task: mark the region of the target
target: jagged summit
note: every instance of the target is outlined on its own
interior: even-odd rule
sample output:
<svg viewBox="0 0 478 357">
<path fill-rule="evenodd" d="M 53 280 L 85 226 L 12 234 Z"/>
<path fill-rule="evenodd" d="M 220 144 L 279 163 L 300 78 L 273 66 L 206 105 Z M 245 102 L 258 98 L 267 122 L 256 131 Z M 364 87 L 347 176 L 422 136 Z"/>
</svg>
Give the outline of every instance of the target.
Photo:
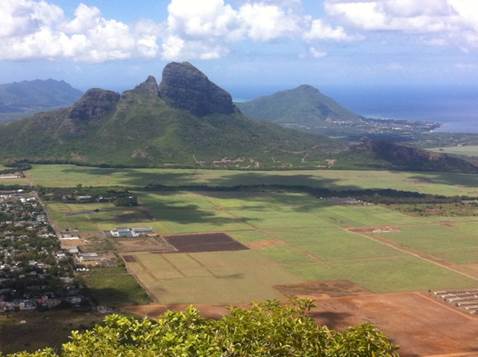
<svg viewBox="0 0 478 357">
<path fill-rule="evenodd" d="M 72 119 L 85 121 L 89 120 L 100 119 L 106 114 L 113 111 L 115 108 L 121 96 L 117 93 L 112 91 L 94 88 L 87 91 L 71 108 L 69 117 Z"/>
<path fill-rule="evenodd" d="M 159 95 L 159 86 L 155 77 L 151 75 L 149 75 L 145 81 L 138 85 L 132 90 L 127 92 L 132 92 L 142 94 L 157 96 Z"/>
<path fill-rule="evenodd" d="M 208 77 L 188 62 L 179 63 L 173 62 L 164 67 L 162 80 L 159 89 L 161 97 L 171 105 L 177 108 L 186 110 L 197 116 L 204 116 L 215 113 L 230 114 L 237 110 L 234 105 L 230 94 L 209 80 Z"/>
</svg>

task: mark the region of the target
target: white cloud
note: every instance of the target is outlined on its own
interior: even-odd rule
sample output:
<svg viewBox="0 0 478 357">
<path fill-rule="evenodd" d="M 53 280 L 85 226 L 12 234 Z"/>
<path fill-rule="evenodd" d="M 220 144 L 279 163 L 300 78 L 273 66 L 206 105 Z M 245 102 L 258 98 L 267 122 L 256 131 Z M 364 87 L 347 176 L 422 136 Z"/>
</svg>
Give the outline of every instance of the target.
<svg viewBox="0 0 478 357">
<path fill-rule="evenodd" d="M 456 45 L 460 47 L 469 46 L 478 46 L 478 1 L 472 0 L 349 0 L 326 0 L 325 8 L 328 15 L 340 21 L 345 25 L 364 31 L 391 31 L 420 34 L 429 37 L 424 37 L 424 43 L 439 44 Z"/>
<path fill-rule="evenodd" d="M 281 8 L 275 5 L 270 5 L 262 3 L 256 3 L 254 4 L 248 3 L 240 7 L 239 13 L 240 25 L 244 30 L 248 37 L 256 41 L 269 41 L 281 37 L 291 35 L 299 31 L 298 22 L 298 18 L 292 14 L 284 12 Z"/>
<path fill-rule="evenodd" d="M 347 34 L 344 28 L 340 26 L 336 27 L 333 27 L 327 24 L 321 19 L 316 19 L 312 21 L 309 31 L 304 34 L 304 38 L 307 40 L 323 40 L 346 41 L 350 41 L 356 39 L 348 34 Z"/>
<path fill-rule="evenodd" d="M 328 55 L 327 52 L 324 51 L 318 48 L 314 47 L 310 47 L 309 50 L 309 52 L 312 57 L 317 59 L 325 57 Z"/>
<path fill-rule="evenodd" d="M 2 0 L 0 4 L 0 18 L 2 22 L 0 29 L 0 59 L 61 58 L 69 58 L 80 61 L 97 62 L 130 58 L 136 56 L 153 57 L 158 55 L 159 46 L 157 45 L 158 29 L 153 27 L 139 24 L 133 27 L 119 21 L 104 18 L 98 8 L 81 4 L 77 7 L 73 19 L 66 19 L 62 9 L 45 1 L 25 0 Z"/>
<path fill-rule="evenodd" d="M 194 40 L 185 41 L 181 37 L 173 35 L 169 35 L 162 45 L 162 57 L 167 60 L 181 60 L 193 58 L 207 60 L 216 59 L 222 57 L 228 53 L 228 49 L 219 45 L 205 43 L 205 42 Z"/>
<path fill-rule="evenodd" d="M 197 38 L 213 36 L 218 37 L 230 36 L 237 31 L 238 23 L 238 18 L 237 13 L 230 5 L 226 5 L 223 0 L 203 0 L 199 1 L 181 0 L 172 0 L 168 7 L 168 28 L 171 32 L 184 37 Z"/>
</svg>

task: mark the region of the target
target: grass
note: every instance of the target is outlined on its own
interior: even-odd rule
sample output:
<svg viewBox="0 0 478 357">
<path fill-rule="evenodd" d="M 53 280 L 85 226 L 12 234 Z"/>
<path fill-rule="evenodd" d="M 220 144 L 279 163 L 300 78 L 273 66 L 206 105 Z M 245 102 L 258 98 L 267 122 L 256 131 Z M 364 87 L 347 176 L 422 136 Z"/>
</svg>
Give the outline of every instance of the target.
<svg viewBox="0 0 478 357">
<path fill-rule="evenodd" d="M 454 264 L 467 264 L 478 263 L 478 245 L 476 233 L 478 230 L 478 219 L 462 222 L 457 221 L 451 224 L 453 226 L 446 226 L 439 224 L 432 224 L 417 226 L 402 226 L 400 232 L 387 234 L 386 238 L 390 239 L 399 243 L 403 246 L 411 248 L 439 258 Z"/>
<path fill-rule="evenodd" d="M 474 157 L 478 157 L 478 145 L 466 145 L 462 146 L 456 146 L 440 147 L 428 149 L 431 151 L 450 154 L 466 156 Z"/>
<path fill-rule="evenodd" d="M 255 251 L 235 251 L 229 252 L 162 254 L 141 253 L 135 255 L 137 262 L 128 263 L 128 268 L 156 298 L 159 303 L 170 304 L 183 303 L 227 304 L 246 303 L 271 299 L 284 299 L 272 286 L 300 282 L 298 278 L 287 272 L 276 263 Z"/>
<path fill-rule="evenodd" d="M 280 184 L 303 185 L 336 189 L 359 188 L 390 188 L 435 194 L 452 195 L 478 195 L 478 175 L 472 174 L 443 173 L 433 172 L 426 173 L 373 170 L 366 171 L 352 170 L 305 170 L 283 171 L 250 171 L 175 169 L 107 169 L 66 165 L 34 165 L 33 169 L 26 172 L 27 178 L 18 180 L 0 181 L 0 183 L 29 183 L 49 187 L 74 187 L 80 184 L 87 186 L 112 186 L 143 187 L 149 184 L 180 185 L 187 184 L 202 184 L 230 186 L 234 185 L 263 184 Z"/>
<path fill-rule="evenodd" d="M 387 233 L 382 235 L 396 244 L 442 260 L 451 264 L 478 264 L 478 246 L 475 242 L 478 222 L 473 223 L 473 217 L 424 217 L 412 216 L 381 206 L 350 206 L 336 205 L 316 199 L 306 194 L 288 193 L 182 193 L 162 194 L 156 193 L 140 193 L 140 201 L 152 220 L 128 221 L 127 225 L 151 226 L 158 232 L 165 235 L 183 232 L 225 232 L 243 243 L 266 242 L 276 242 L 262 249 L 246 252 L 254 255 L 253 261 L 241 263 L 251 266 L 256 273 L 273 265 L 280 275 L 288 274 L 294 281 L 343 279 L 352 281 L 373 292 L 422 291 L 429 289 L 477 287 L 478 283 L 472 279 L 369 239 L 364 235 L 347 231 L 351 227 L 361 227 L 391 225 L 400 228 L 400 233 Z M 149 282 L 141 278 L 143 284 L 159 292 L 166 290 L 166 295 L 156 294 L 159 301 L 175 302 L 236 301 L 231 295 L 221 295 L 223 291 L 233 288 L 221 280 L 220 284 L 200 269 L 186 267 L 189 258 L 182 257 L 178 265 L 187 272 L 184 277 L 168 276 L 172 274 L 159 255 L 147 255 L 140 258 L 153 274 Z M 101 216 L 80 216 L 84 226 L 90 229 L 93 224 L 99 229 L 127 224 L 119 219 L 114 210 L 108 210 Z M 254 282 L 248 282 L 251 292 L 243 297 L 265 296 Z M 238 265 L 225 253 L 210 253 L 225 264 Z M 263 276 L 263 288 L 270 292 L 274 280 Z M 209 287 L 218 294 L 193 292 L 194 287 Z M 237 265 L 237 274 L 244 274 L 246 282 L 251 271 L 242 272 Z M 53 212 L 53 216 L 65 221 L 61 212 Z M 71 205 L 49 205 L 50 212 L 56 208 Z M 260 267 L 254 265 L 254 260 L 261 262 Z M 445 219 L 452 226 L 444 226 Z M 240 280 L 233 280 L 234 284 L 240 284 Z"/>
<path fill-rule="evenodd" d="M 113 267 L 109 268 L 94 268 L 89 272 L 81 275 L 81 279 L 92 296 L 99 305 L 113 306 L 139 304 L 145 304 L 149 302 L 148 296 L 131 275 L 128 274 L 123 267 Z"/>
</svg>

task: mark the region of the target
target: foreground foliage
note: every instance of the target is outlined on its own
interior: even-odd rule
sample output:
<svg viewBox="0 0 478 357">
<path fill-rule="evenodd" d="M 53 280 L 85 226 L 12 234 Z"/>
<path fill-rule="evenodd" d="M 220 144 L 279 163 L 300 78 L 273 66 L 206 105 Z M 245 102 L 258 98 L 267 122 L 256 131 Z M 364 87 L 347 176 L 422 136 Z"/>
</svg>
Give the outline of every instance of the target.
<svg viewBox="0 0 478 357">
<path fill-rule="evenodd" d="M 183 312 L 167 312 L 157 320 L 146 319 L 140 320 L 130 317 L 118 315 L 108 316 L 103 323 L 83 333 L 77 332 L 72 333 L 70 342 L 64 344 L 61 352 L 57 354 L 49 348 L 35 353 L 19 353 L 12 356 L 21 357 L 95 356 L 201 356 L 205 357 L 288 356 L 306 357 L 319 356 L 351 356 L 398 356 L 396 348 L 381 332 L 371 325 L 367 324 L 339 332 L 317 325 L 313 319 L 306 316 L 313 304 L 307 300 L 298 300 L 286 306 L 274 301 L 258 304 L 249 309 L 232 308 L 230 314 L 219 320 L 205 319 L 192 307 Z"/>
</svg>

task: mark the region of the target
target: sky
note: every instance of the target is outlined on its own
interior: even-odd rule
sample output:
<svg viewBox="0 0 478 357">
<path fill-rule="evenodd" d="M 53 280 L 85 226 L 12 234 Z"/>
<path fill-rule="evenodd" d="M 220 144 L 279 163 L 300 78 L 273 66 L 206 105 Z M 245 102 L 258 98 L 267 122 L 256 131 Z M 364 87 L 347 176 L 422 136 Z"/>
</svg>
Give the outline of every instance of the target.
<svg viewBox="0 0 478 357">
<path fill-rule="evenodd" d="M 478 81 L 478 0 L 82 0 L 0 0 L 0 83 L 39 78 L 62 79 L 81 89 L 99 87 L 120 90 L 130 88 L 151 74 L 160 79 L 163 66 L 171 61 L 189 61 L 201 69 L 212 79 L 238 96 L 265 88 L 287 88 L 304 83 L 327 87 L 406 86 L 475 86 Z"/>
</svg>

